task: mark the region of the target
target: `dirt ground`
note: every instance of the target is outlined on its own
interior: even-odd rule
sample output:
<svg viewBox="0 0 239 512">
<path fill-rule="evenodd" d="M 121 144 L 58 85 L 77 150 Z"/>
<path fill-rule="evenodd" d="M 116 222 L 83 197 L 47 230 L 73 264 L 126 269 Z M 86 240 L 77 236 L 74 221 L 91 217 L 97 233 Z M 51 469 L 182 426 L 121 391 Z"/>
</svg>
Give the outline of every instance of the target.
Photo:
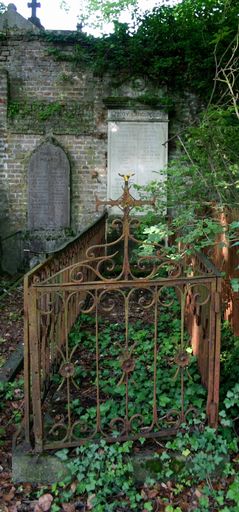
<svg viewBox="0 0 239 512">
<path fill-rule="evenodd" d="M 23 306 L 23 281 L 16 287 L 18 288 L 8 290 L 9 282 L 5 278 L 1 280 L 2 284 L 0 290 L 2 293 L 0 296 L 0 368 L 5 363 L 11 352 L 14 352 L 18 343 L 23 341 L 23 313 L 24 315 Z M 6 288 L 3 287 L 6 282 Z"/>
</svg>

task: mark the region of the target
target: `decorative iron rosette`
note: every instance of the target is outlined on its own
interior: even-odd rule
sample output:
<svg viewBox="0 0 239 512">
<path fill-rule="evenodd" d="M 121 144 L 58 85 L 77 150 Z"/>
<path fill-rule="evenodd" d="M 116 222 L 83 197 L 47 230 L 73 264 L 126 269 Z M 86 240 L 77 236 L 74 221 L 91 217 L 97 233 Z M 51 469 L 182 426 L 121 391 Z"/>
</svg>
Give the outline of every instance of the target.
<svg viewBox="0 0 239 512">
<path fill-rule="evenodd" d="M 174 358 L 174 362 L 181 368 L 184 368 L 188 366 L 190 361 L 190 355 L 185 351 L 187 350 L 179 350 L 175 356 Z"/>
<path fill-rule="evenodd" d="M 66 362 L 62 364 L 59 371 L 60 375 L 64 378 L 70 378 L 74 376 L 75 371 L 75 367 L 73 363 L 69 362 Z"/>
</svg>

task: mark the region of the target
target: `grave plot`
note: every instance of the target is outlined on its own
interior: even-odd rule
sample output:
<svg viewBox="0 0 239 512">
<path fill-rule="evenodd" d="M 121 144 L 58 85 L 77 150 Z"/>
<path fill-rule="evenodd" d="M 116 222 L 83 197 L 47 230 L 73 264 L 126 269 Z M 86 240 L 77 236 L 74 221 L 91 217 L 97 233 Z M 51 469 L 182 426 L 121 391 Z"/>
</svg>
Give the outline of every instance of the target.
<svg viewBox="0 0 239 512">
<path fill-rule="evenodd" d="M 210 425 L 216 427 L 218 414 L 220 338 L 220 277 L 216 270 L 203 256 L 193 255 L 190 260 L 172 261 L 164 253 L 163 248 L 155 246 L 153 255 L 132 257 L 132 243 L 139 244 L 132 230 L 131 210 L 142 203 L 131 196 L 128 184 L 129 177 L 125 176 L 125 185 L 121 199 L 105 202 L 122 209 L 123 217 L 117 221 L 117 228 L 122 230 L 116 240 L 108 243 L 89 244 L 84 258 L 55 272 L 46 273 L 42 278 L 31 276 L 31 284 L 28 288 L 28 335 L 25 353 L 25 442 L 37 451 L 81 445 L 88 439 L 95 440 L 103 438 L 111 442 L 148 437 L 172 436 L 185 422 L 197 421 L 198 410 L 205 401 L 204 413 Z M 97 200 L 97 206 L 105 203 Z"/>
<path fill-rule="evenodd" d="M 181 307 L 174 289 L 163 289 L 157 294 L 158 302 L 154 304 L 154 290 L 135 289 L 105 292 L 100 292 L 101 301 L 95 318 L 93 300 L 88 304 L 87 313 L 82 313 L 69 336 L 66 353 L 60 350 L 59 369 L 52 382 L 50 392 L 44 405 L 45 438 L 47 443 L 67 442 L 67 436 L 71 435 L 73 445 L 80 440 L 105 438 L 112 441 L 174 434 L 183 422 L 193 424 L 194 419 L 205 419 L 206 389 L 201 383 L 196 356 L 193 357 L 189 334 L 181 328 Z"/>
</svg>

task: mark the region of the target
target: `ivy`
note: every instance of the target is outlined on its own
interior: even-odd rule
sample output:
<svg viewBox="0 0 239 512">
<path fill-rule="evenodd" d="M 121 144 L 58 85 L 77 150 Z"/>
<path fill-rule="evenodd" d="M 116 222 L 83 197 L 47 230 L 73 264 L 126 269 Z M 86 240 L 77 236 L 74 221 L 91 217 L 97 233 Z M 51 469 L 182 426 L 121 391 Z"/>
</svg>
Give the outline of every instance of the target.
<svg viewBox="0 0 239 512">
<path fill-rule="evenodd" d="M 218 58 L 222 67 L 226 57 L 225 52 L 237 32 L 238 22 L 237 6 L 230 1 L 218 0 L 185 0 L 176 6 L 162 5 L 143 15 L 135 15 L 135 29 L 126 23 L 120 23 L 114 20 L 114 33 L 108 36 L 104 35 L 100 38 L 95 38 L 80 31 L 65 34 L 47 31 L 39 36 L 54 45 L 50 53 L 58 60 L 67 60 L 79 64 L 84 63 L 91 67 L 94 73 L 100 75 L 109 73 L 113 79 L 119 80 L 119 69 L 122 81 L 134 77 L 147 77 L 159 87 L 167 86 L 169 91 L 176 92 L 187 90 L 197 94 L 204 100 L 208 99 L 213 88 L 215 71 L 215 44 L 217 48 Z M 72 51 L 64 50 L 64 45 L 72 45 Z M 222 87 L 218 87 L 217 97 L 221 94 Z M 122 6 L 122 2 L 113 2 L 117 9 L 117 4 Z"/>
<path fill-rule="evenodd" d="M 238 221 L 233 222 L 231 227 L 222 225 L 221 220 L 221 214 L 227 210 L 229 211 L 238 204 L 239 194 L 239 188 L 237 150 L 239 143 L 239 126 L 237 117 L 232 107 L 211 106 L 200 117 L 197 124 L 190 127 L 177 137 L 177 146 L 176 158 L 170 161 L 164 181 L 152 182 L 146 187 L 141 188 L 141 194 L 152 194 L 156 199 L 156 209 L 153 219 L 151 211 L 143 218 L 141 229 L 142 250 L 147 250 L 147 242 L 160 242 L 167 238 L 171 241 L 167 250 L 175 258 L 181 246 L 181 251 L 191 252 L 191 248 L 201 251 L 206 248 L 214 247 L 216 242 L 226 244 L 228 240 L 232 240 L 234 246 L 238 245 Z M 236 292 L 238 286 L 238 279 L 233 279 L 232 284 Z M 164 216 L 167 208 L 170 216 Z M 222 234 L 225 238 L 222 243 Z"/>
<path fill-rule="evenodd" d="M 69 102 L 61 101 L 43 101 L 23 102 L 14 101 L 8 102 L 8 116 L 10 121 L 15 122 L 17 127 L 19 122 L 20 130 L 23 122 L 25 127 L 32 123 L 34 119 L 35 127 L 41 127 L 44 122 L 49 120 L 57 128 L 61 122 L 69 130 L 74 130 L 74 133 L 78 133 L 80 129 L 83 133 L 87 128 L 92 118 L 92 105 L 89 103 Z M 66 81 L 67 85 L 71 83 L 70 77 L 61 76 L 60 79 L 64 85 Z"/>
<path fill-rule="evenodd" d="M 95 512 L 111 512 L 121 510 L 143 510 L 144 505 L 140 505 L 143 501 L 142 497 L 135 487 L 133 477 L 133 466 L 131 461 L 127 458 L 132 449 L 132 442 L 126 442 L 122 444 L 117 443 L 112 446 L 107 445 L 106 441 L 102 440 L 97 444 L 91 443 L 76 449 L 76 458 L 69 458 L 68 450 L 61 450 L 55 454 L 63 461 L 64 461 L 69 472 L 69 476 L 63 481 L 58 484 L 53 485 L 52 489 L 56 496 L 59 495 L 55 502 L 61 504 L 62 500 L 67 501 L 75 496 L 88 494 L 88 501 Z M 74 485 L 70 485 L 73 480 Z"/>
<path fill-rule="evenodd" d="M 36 119 L 40 121 L 44 121 L 48 119 L 52 116 L 60 113 L 62 109 L 62 105 L 58 102 L 47 102 L 35 101 L 31 103 L 23 103 L 16 101 L 10 101 L 8 104 L 8 114 L 11 119 L 16 118 L 19 114 L 22 117 L 26 117 L 30 115 L 34 115 Z"/>
</svg>

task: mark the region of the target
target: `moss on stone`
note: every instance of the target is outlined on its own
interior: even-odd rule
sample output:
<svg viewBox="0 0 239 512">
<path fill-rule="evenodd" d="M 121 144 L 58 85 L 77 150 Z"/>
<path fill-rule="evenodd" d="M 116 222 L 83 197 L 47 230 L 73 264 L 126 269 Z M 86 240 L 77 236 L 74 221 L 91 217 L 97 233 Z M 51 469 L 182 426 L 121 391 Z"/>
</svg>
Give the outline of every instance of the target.
<svg viewBox="0 0 239 512">
<path fill-rule="evenodd" d="M 88 102 L 86 103 L 57 101 L 53 102 L 34 101 L 33 103 L 28 102 L 10 101 L 8 107 L 8 123 L 9 129 L 17 133 L 26 133 L 31 132 L 34 128 L 34 133 L 45 133 L 45 127 L 51 127 L 56 134 L 66 133 L 83 134 L 92 130 L 94 117 L 93 116 L 93 102 Z"/>
</svg>

